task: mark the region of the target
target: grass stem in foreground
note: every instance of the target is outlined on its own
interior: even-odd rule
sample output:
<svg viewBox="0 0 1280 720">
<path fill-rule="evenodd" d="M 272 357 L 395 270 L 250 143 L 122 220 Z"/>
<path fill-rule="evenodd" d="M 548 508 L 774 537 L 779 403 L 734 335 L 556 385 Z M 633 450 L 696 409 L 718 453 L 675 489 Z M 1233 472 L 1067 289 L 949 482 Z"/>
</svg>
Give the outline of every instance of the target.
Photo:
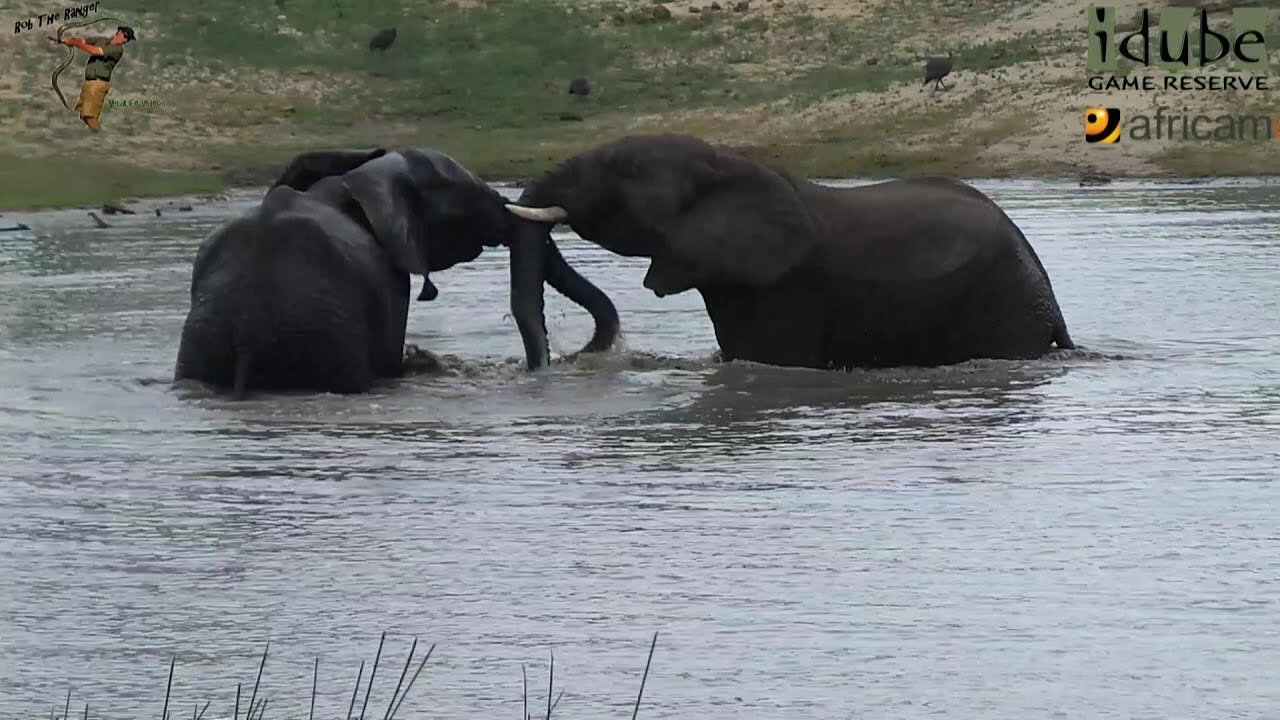
<svg viewBox="0 0 1280 720">
<path fill-rule="evenodd" d="M 176 653 L 171 658 L 171 662 L 165 696 L 164 704 L 162 712 L 162 720 L 168 720 L 169 715 L 168 710 L 172 685 L 172 681 L 174 673 L 174 669 L 176 662 Z"/>
<path fill-rule="evenodd" d="M 545 720 L 550 720 L 552 709 L 552 700 L 554 677 L 554 650 L 551 650 L 550 654 L 549 675 L 549 684 L 547 700 L 547 711 Z"/>
<path fill-rule="evenodd" d="M 372 688 L 380 660 L 381 653 L 385 642 L 386 633 L 385 629 L 382 633 L 379 645 L 375 655 L 375 660 L 371 672 L 366 692 L 366 696 L 363 703 L 359 720 L 364 720 L 366 710 L 371 694 Z"/>
<path fill-rule="evenodd" d="M 393 720 L 404 700 L 407 696 L 418 676 L 422 671 L 433 652 L 436 645 L 433 643 L 420 663 L 404 692 L 401 696 L 390 716 L 389 720 Z"/>
<path fill-rule="evenodd" d="M 633 711 L 632 720 L 636 720 L 644 688 L 646 682 L 658 635 L 658 631 L 655 631 L 652 641 L 642 680 Z"/>
<path fill-rule="evenodd" d="M 252 720 L 253 712 L 261 678 L 267 657 L 270 642 L 268 641 L 264 647 L 264 651 L 251 696 L 249 704 L 249 708 L 246 717 L 247 720 Z"/>
<path fill-rule="evenodd" d="M 346 720 L 351 720 L 351 716 L 358 693 L 360 683 L 363 677 L 364 661 L 362 660 L 359 668 L 355 686 L 352 695 L 347 715 L 346 716 Z"/>
<path fill-rule="evenodd" d="M 415 635 L 411 648 L 401 675 L 391 697 L 383 720 L 389 720 L 391 712 L 394 706 L 415 653 L 418 640 Z"/>
</svg>

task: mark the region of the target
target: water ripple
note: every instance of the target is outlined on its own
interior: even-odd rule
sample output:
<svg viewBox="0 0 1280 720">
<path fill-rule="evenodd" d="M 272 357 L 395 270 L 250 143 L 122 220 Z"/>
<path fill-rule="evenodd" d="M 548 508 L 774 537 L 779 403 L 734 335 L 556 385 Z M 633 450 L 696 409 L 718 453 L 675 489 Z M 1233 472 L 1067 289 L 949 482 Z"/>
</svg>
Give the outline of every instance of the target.
<svg viewBox="0 0 1280 720">
<path fill-rule="evenodd" d="M 0 593 L 0 717 L 42 713 L 70 688 L 102 718 L 125 718 L 159 705 L 171 653 L 179 657 L 173 697 L 229 711 L 237 682 L 251 683 L 264 641 L 273 642 L 263 685 L 276 715 L 305 713 L 313 658 L 321 656 L 320 714 L 343 714 L 360 660 L 370 660 L 385 628 L 390 656 L 402 660 L 413 635 L 440 645 L 402 716 L 518 712 L 521 663 L 527 664 L 533 705 L 544 704 L 548 649 L 554 645 L 561 715 L 627 714 L 653 630 L 662 631 L 645 694 L 644 717 L 1266 717 L 1280 702 L 1268 669 L 1280 662 L 1280 568 L 1273 508 L 1280 465 L 1280 192 L 1276 183 L 1245 180 L 1190 185 L 1125 182 L 1089 189 L 1037 181 L 980 183 L 1022 227 L 1049 271 L 1079 349 L 1028 362 L 972 362 L 949 368 L 831 373 L 714 362 L 715 339 L 696 293 L 658 299 L 642 287 L 644 259 L 615 257 L 565 232 L 555 234 L 569 262 L 609 292 L 623 315 L 624 349 L 528 375 L 507 305 L 507 258 L 501 249 L 435 277 L 441 298 L 411 307 L 409 341 L 442 357 L 443 367 L 389 383 L 364 396 L 262 395 L 235 403 L 193 383 L 170 384 L 192 258 L 201 236 L 259 195 L 247 192 L 178 216 L 128 216 L 110 231 L 92 231 L 74 211 L 23 216 L 34 231 L 0 238 Z M 555 353 L 575 351 L 592 331 L 587 314 L 549 293 L 546 314 Z M 373 704 L 390 693 L 381 670 Z"/>
</svg>

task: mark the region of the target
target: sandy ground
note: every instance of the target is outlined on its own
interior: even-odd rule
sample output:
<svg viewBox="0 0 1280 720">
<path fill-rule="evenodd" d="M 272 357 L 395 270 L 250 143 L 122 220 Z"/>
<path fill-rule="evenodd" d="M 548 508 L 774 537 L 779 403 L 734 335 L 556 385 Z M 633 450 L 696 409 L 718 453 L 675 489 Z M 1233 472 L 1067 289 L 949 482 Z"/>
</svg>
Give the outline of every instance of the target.
<svg viewBox="0 0 1280 720">
<path fill-rule="evenodd" d="M 950 90 L 934 92 L 917 82 L 900 83 L 884 91 L 839 95 L 798 110 L 776 103 L 737 112 L 700 111 L 637 117 L 628 127 L 634 131 L 655 131 L 674 121 L 695 128 L 723 143 L 757 146 L 800 142 L 836 131 L 895 122 L 896 131 L 884 142 L 905 147 L 933 143 L 982 145 L 981 160 L 993 174 L 1069 176 L 1092 170 L 1115 176 L 1145 177 L 1168 174 L 1158 160 L 1168 150 L 1187 143 L 1183 140 L 1122 141 L 1108 146 L 1084 142 L 1083 121 L 1086 106 L 1119 107 L 1122 117 L 1151 113 L 1161 105 L 1167 114 L 1276 114 L 1280 109 L 1279 78 L 1266 91 L 1190 91 L 1090 90 L 1082 29 L 1086 4 L 1075 0 L 1047 0 L 1037 3 L 1026 3 L 987 25 L 950 28 L 945 44 L 973 44 L 1008 39 L 1031 33 L 1080 33 L 1079 47 L 1065 54 L 987 71 L 971 71 L 958 64 L 946 81 Z M 808 5 L 815 14 L 853 15 L 872 12 L 884 1 L 792 0 L 787 5 Z M 1280 170 L 1280 143 L 1255 143 L 1249 151 L 1278 161 L 1272 165 Z M 1123 19 L 1144 6 L 1141 2 L 1119 1 L 1113 3 Z M 1165 74 L 1157 68 L 1135 73 L 1151 76 L 1159 86 Z M 933 115 L 947 117 L 944 127 L 930 127 Z M 1214 13 L 1217 22 L 1229 22 L 1229 14 Z M 909 39 L 905 45 L 918 46 L 920 39 Z"/>
<path fill-rule="evenodd" d="M 1150 176 L 1167 172 L 1158 162 L 1172 143 L 1155 141 L 1094 145 L 1084 142 L 1082 124 L 1086 105 L 1118 106 L 1125 117 L 1163 105 L 1172 112 L 1237 113 L 1249 108 L 1274 114 L 1280 105 L 1276 90 L 1229 93 L 1202 91 L 1155 93 L 1136 91 L 1091 92 L 1087 87 L 1083 25 L 1086 3 L 1075 0 L 1047 0 L 1012 4 L 1005 0 L 966 0 L 977 10 L 999 6 L 991 21 L 948 27 L 944 42 L 951 47 L 1014 38 L 1030 33 L 1060 32 L 1067 39 L 1070 51 L 1055 57 L 979 72 L 958 65 L 948 79 L 952 89 L 935 93 L 913 80 L 882 91 L 836 94 L 801 109 L 778 103 L 732 112 L 711 110 L 677 112 L 613 120 L 605 126 L 616 132 L 692 129 L 713 142 L 744 145 L 801 144 L 834 133 L 856 138 L 859 128 L 894 126 L 884 143 L 901 147 L 925 147 L 937 143 L 981 146 L 980 161 L 994 174 L 1070 176 L 1090 167 L 1115 176 Z M 0 76 L 0 101 L 11 109 L 0 117 L 0 150 L 75 153 L 123 153 L 137 164 L 164 169 L 220 169 L 190 152 L 191 146 L 312 142 L 305 132 L 277 120 L 291 112 L 289 98 L 323 97 L 324 92 L 341 92 L 343 81 L 325 86 L 304 75 L 254 73 L 229 80 L 200 97 L 183 88 L 180 69 L 136 66 L 128 69 L 152 80 L 145 93 L 121 86 L 119 96 L 157 96 L 182 106 L 182 113 L 109 110 L 103 121 L 108 131 L 93 137 L 52 96 L 47 78 L 62 54 L 32 33 L 0 35 L 0 52 L 21 57 L 21 70 Z M 799 9 L 852 22 L 874 17 L 890 0 L 751 0 L 750 13 L 775 14 Z M 63 91 L 73 103 L 79 87 L 78 64 L 62 75 Z M 691 8 L 710 4 L 694 0 L 667 4 L 675 16 L 688 18 Z M 237 115 L 236 107 L 247 99 L 259 99 L 254 123 Z M 361 129 L 398 138 L 413 128 L 370 125 Z M 903 39 L 904 56 L 933 41 L 923 36 Z M 1257 154 L 1280 160 L 1279 142 L 1258 145 Z M 1117 0 L 1121 18 L 1144 4 Z M 771 71 L 767 66 L 744 65 L 736 69 L 745 74 Z M 484 0 L 449 0 L 461 4 L 477 4 Z M 734 0 L 720 0 L 728 13 Z M 1161 70 L 1143 71 L 1160 79 Z"/>
</svg>

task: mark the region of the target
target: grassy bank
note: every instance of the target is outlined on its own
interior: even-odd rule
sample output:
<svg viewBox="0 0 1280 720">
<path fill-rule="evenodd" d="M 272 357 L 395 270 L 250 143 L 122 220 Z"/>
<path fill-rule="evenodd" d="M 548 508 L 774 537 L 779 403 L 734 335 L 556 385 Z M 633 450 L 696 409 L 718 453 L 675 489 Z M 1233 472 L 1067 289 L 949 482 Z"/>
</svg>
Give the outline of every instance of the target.
<svg viewBox="0 0 1280 720">
<path fill-rule="evenodd" d="M 128 196 L 156 196 L 215 192 L 224 186 L 223 179 L 215 173 L 167 171 L 107 160 L 89 159 L 81 160 L 65 157 L 27 157 L 0 153 L 0 187 L 5 189 L 5 210 L 19 210 L 43 207 L 97 205 Z"/>
<path fill-rule="evenodd" d="M 98 198 L 176 193 L 267 182 L 293 152 L 320 147 L 430 145 L 447 151 L 489 180 L 533 176 L 568 155 L 624 133 L 686 131 L 817 176 L 883 176 L 934 173 L 979 177 L 1018 175 L 1071 176 L 1090 166 L 1118 176 L 1252 174 L 1280 166 L 1274 149 L 1223 144 L 1123 143 L 1103 148 L 1084 144 L 1079 117 L 1085 103 L 1083 11 L 1073 0 L 748 0 L 721 0 L 722 10 L 690 12 L 703 2 L 657 3 L 647 0 L 279 0 L 248 6 L 231 1 L 121 0 L 102 7 L 102 14 L 128 19 L 139 33 L 114 77 L 111 98 L 162 101 L 164 107 L 112 107 L 103 114 L 104 133 L 92 137 L 49 91 L 48 76 L 65 51 L 46 42 L 40 29 L 5 39 L 20 68 L 0 84 L 0 153 L 17 159 L 5 173 L 0 209 L 95 203 Z M 922 57 L 949 51 L 955 56 L 950 90 L 934 93 L 921 86 Z M 1199 102 L 1233 102 L 1263 111 L 1280 110 L 1270 91 L 1237 98 L 1201 93 Z M 397 42 L 385 54 L 367 51 L 367 40 L 378 28 L 396 26 Z M 1120 93 L 1100 99 L 1123 109 L 1147 107 L 1158 97 Z M 581 73 L 591 78 L 592 94 L 581 101 L 566 94 L 567 80 Z M 62 76 L 62 88 L 74 103 L 84 55 Z M 76 179 L 85 162 L 103 168 L 111 183 Z M 75 32 L 91 35 L 111 30 L 107 24 Z"/>
</svg>

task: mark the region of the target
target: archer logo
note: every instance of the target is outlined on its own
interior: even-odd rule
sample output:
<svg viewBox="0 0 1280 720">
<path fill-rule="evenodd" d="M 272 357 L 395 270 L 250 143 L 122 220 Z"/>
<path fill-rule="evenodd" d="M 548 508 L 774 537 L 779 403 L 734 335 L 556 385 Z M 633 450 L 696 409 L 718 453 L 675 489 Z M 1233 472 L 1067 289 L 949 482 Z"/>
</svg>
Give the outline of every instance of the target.
<svg viewBox="0 0 1280 720">
<path fill-rule="evenodd" d="M 1121 136 L 1120 113 L 1119 108 L 1090 107 L 1085 109 L 1084 124 L 1085 138 L 1088 143 L 1112 144 L 1117 142 Z"/>
<path fill-rule="evenodd" d="M 124 56 L 126 45 L 137 38 L 133 27 L 119 18 L 99 17 L 93 19 L 64 24 L 57 29 L 56 35 L 47 37 L 50 41 L 67 46 L 67 56 L 50 77 L 52 88 L 64 107 L 77 113 L 81 121 L 94 132 L 100 130 L 100 115 L 107 104 L 106 99 L 115 69 Z M 78 100 L 73 109 L 64 96 L 58 81 L 59 77 L 76 60 L 76 49 L 83 51 L 86 56 L 85 68 Z M 108 22 L 115 26 L 105 37 L 81 37 L 69 34 L 68 30 Z"/>
</svg>

